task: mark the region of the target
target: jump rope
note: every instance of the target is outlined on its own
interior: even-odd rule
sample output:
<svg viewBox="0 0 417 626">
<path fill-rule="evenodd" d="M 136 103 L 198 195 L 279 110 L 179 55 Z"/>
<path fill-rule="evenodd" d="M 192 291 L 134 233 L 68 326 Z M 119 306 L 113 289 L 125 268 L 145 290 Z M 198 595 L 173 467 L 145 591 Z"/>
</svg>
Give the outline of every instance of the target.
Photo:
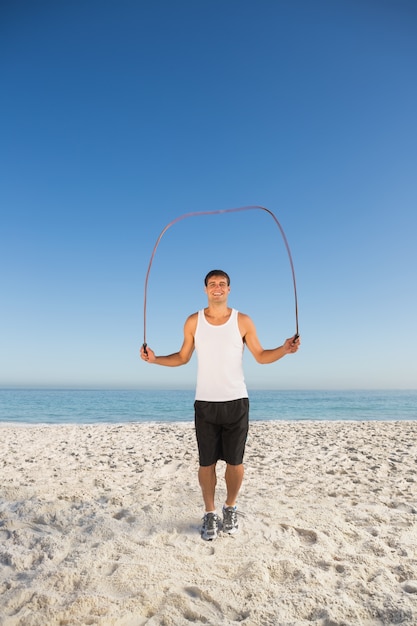
<svg viewBox="0 0 417 626">
<path fill-rule="evenodd" d="M 266 212 L 272 217 L 279 229 L 287 251 L 291 269 L 294 293 L 296 330 L 294 338 L 294 342 L 299 337 L 298 322 L 298 306 L 295 272 L 291 252 L 285 233 L 279 221 L 273 212 L 265 207 L 253 205 L 254 206 L 248 206 L 210 211 L 192 212 L 184 214 L 176 218 L 166 225 L 160 234 L 154 246 L 150 259 L 145 279 L 144 294 L 144 311 L 143 318 L 144 322 L 143 335 L 143 349 L 145 354 L 147 354 L 146 329 L 147 317 L 147 292 L 150 273 L 154 257 L 159 244 L 163 236 L 170 227 L 179 222 L 187 218 L 197 216 L 230 213 L 253 210 L 260 210 Z"/>
</svg>

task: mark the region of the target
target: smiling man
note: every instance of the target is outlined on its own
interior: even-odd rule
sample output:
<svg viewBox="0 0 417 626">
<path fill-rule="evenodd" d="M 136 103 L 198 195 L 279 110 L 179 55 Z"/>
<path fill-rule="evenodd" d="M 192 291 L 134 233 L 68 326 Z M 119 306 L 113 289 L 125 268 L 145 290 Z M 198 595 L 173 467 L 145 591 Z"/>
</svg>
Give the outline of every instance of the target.
<svg viewBox="0 0 417 626">
<path fill-rule="evenodd" d="M 174 367 L 188 363 L 195 349 L 198 358 L 197 380 L 194 406 L 196 435 L 199 454 L 199 480 L 205 507 L 201 535 L 204 540 L 216 539 L 220 528 L 224 533 L 233 534 L 238 530 L 237 498 L 242 484 L 244 473 L 243 461 L 249 421 L 249 402 L 242 364 L 244 345 L 248 348 L 258 363 L 264 364 L 273 363 L 286 355 L 297 351 L 301 342 L 298 337 L 290 337 L 280 347 L 265 350 L 259 342 L 255 326 L 250 317 L 228 306 L 228 297 L 231 289 L 229 275 L 221 270 L 211 270 L 203 280 L 209 306 L 189 316 L 185 322 L 183 344 L 178 352 L 165 356 L 157 356 L 149 347 L 141 349 L 141 358 L 150 363 Z M 226 464 L 225 480 L 226 484 L 226 499 L 222 511 L 222 519 L 217 513 L 215 503 L 215 491 L 217 482 L 216 467 L 218 460 L 224 460 Z"/>
</svg>

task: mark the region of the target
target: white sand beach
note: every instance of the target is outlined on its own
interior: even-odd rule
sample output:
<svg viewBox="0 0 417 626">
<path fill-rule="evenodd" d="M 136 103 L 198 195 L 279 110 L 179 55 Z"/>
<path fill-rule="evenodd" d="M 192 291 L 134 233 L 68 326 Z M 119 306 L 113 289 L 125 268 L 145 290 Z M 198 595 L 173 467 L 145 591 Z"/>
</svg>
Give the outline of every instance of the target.
<svg viewBox="0 0 417 626">
<path fill-rule="evenodd" d="M 305 625 L 338 626 L 417 625 L 417 422 L 276 422 L 252 422 L 245 460 L 246 475 L 238 506 L 243 513 L 240 532 L 233 536 L 219 536 L 215 542 L 204 542 L 199 535 L 202 507 L 197 475 L 198 464 L 192 423 L 155 424 L 28 426 L 0 426 L 1 474 L 0 527 L 0 625 L 5 626 L 66 626 L 87 625 L 118 626 L 286 626 Z M 218 508 L 224 500 L 223 464 L 219 464 Z"/>
</svg>

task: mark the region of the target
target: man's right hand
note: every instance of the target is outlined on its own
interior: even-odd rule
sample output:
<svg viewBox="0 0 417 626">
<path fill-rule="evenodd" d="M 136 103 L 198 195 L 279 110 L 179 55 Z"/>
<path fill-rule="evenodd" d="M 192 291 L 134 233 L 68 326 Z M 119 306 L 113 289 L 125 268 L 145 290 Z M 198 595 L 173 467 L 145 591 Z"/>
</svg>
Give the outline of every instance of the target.
<svg viewBox="0 0 417 626">
<path fill-rule="evenodd" d="M 154 353 L 148 346 L 142 345 L 140 351 L 140 355 L 142 359 L 143 360 L 147 362 L 151 362 L 151 363 L 155 361 L 155 355 Z"/>
</svg>

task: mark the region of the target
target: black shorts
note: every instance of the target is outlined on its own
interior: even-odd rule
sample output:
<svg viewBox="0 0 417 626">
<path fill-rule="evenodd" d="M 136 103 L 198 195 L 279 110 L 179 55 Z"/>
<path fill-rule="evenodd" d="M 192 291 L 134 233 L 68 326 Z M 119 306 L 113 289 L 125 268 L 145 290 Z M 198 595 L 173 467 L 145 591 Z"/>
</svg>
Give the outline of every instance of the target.
<svg viewBox="0 0 417 626">
<path fill-rule="evenodd" d="M 243 461 L 249 421 L 249 398 L 242 398 L 235 400 L 223 402 L 195 401 L 194 405 L 195 413 L 195 427 L 199 454 L 200 466 L 209 466 L 222 459 L 231 465 L 240 465 Z"/>
</svg>

